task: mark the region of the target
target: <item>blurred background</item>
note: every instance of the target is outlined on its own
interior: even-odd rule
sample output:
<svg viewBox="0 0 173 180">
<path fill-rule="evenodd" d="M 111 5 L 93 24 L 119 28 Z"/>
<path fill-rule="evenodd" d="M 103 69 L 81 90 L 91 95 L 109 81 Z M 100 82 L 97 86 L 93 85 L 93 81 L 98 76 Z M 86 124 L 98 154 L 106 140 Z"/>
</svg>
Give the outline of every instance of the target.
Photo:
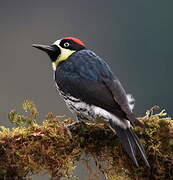
<svg viewBox="0 0 173 180">
<path fill-rule="evenodd" d="M 51 63 L 46 54 L 32 47 L 32 43 L 50 44 L 61 37 L 68 36 L 73 36 L 79 38 L 85 42 L 86 46 L 94 51 L 108 62 L 112 70 L 119 78 L 128 93 L 132 93 L 136 100 L 136 105 L 135 112 L 137 116 L 143 116 L 146 110 L 155 105 L 165 108 L 169 116 L 172 116 L 173 110 L 172 94 L 173 90 L 172 76 L 173 58 L 173 38 L 172 34 L 173 30 L 173 1 L 167 0 L 113 0 L 107 1 L 103 0 L 87 1 L 75 0 L 77 1 L 63 1 L 57 0 L 47 1 L 39 0 L 35 1 L 31 0 L 29 1 L 17 0 L 13 1 L 7 0 L 1 0 L 0 3 L 0 91 L 0 125 L 13 126 L 8 122 L 7 113 L 12 109 L 20 110 L 21 104 L 25 99 L 33 100 L 37 106 L 40 113 L 40 123 L 46 113 L 51 111 L 57 114 L 72 116 L 65 106 L 64 102 L 58 95 L 54 86 Z"/>
</svg>

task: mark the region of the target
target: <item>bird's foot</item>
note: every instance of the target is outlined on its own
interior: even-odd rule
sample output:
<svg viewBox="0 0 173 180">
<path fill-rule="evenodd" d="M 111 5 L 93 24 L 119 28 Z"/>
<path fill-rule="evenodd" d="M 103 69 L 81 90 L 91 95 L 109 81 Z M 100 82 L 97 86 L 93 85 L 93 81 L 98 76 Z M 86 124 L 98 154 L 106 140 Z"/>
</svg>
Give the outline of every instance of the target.
<svg viewBox="0 0 173 180">
<path fill-rule="evenodd" d="M 75 130 L 77 126 L 86 124 L 82 121 L 76 121 L 70 124 L 65 125 L 65 127 L 69 136 L 70 136 L 71 139 L 72 137 L 71 131 Z"/>
<path fill-rule="evenodd" d="M 67 125 L 66 124 L 66 128 L 72 129 L 77 126 L 79 125 L 86 124 L 82 121 L 76 121 L 72 123 Z"/>
</svg>

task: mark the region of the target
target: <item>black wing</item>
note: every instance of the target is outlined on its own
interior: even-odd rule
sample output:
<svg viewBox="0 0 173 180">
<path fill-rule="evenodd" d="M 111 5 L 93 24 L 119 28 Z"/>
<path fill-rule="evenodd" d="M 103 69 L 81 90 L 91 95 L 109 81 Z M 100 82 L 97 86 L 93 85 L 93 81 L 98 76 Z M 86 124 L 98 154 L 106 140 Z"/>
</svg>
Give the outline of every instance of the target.
<svg viewBox="0 0 173 180">
<path fill-rule="evenodd" d="M 56 73 L 56 81 L 60 89 L 64 92 L 72 96 L 80 99 L 85 102 L 102 108 L 116 115 L 121 119 L 129 119 L 133 124 L 136 120 L 133 114 L 130 109 L 126 95 L 125 91 L 122 86 L 118 79 L 114 76 L 109 67 L 101 58 L 96 55 L 91 51 L 87 50 L 83 50 L 73 54 L 73 55 L 67 60 L 58 67 Z"/>
<path fill-rule="evenodd" d="M 135 124 L 140 126 L 143 127 L 143 125 L 140 121 L 136 119 L 133 113 L 130 108 L 129 104 L 128 103 L 127 95 L 120 82 L 116 79 L 117 80 L 112 80 L 105 78 L 103 78 L 103 80 L 105 84 L 111 93 L 114 100 L 116 102 L 119 104 L 122 111 L 125 112 L 125 113 L 127 117 L 133 125 Z"/>
</svg>

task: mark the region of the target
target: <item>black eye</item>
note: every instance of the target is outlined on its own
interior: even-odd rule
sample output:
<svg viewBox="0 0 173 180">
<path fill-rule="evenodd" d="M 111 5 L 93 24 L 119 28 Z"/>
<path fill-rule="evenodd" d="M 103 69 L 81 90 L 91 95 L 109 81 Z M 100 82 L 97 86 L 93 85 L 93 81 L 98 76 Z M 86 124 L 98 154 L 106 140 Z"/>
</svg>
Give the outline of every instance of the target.
<svg viewBox="0 0 173 180">
<path fill-rule="evenodd" d="M 67 42 L 65 42 L 64 45 L 64 47 L 69 47 L 70 44 Z"/>
</svg>

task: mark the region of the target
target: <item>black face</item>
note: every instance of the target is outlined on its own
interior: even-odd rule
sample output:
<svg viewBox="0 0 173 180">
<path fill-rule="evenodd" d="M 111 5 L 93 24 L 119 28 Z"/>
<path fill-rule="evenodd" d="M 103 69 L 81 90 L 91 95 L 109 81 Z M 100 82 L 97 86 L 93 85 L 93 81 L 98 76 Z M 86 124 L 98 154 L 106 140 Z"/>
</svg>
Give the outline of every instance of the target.
<svg viewBox="0 0 173 180">
<path fill-rule="evenodd" d="M 59 47 L 55 45 L 51 45 L 52 49 L 52 50 L 47 52 L 47 53 L 52 61 L 53 62 L 55 62 L 60 54 L 61 52 Z"/>
<path fill-rule="evenodd" d="M 62 41 L 61 39 L 60 45 L 61 47 L 67 49 L 71 50 L 78 51 L 85 49 L 85 47 L 77 43 L 72 40 L 68 39 L 63 39 Z"/>
</svg>

